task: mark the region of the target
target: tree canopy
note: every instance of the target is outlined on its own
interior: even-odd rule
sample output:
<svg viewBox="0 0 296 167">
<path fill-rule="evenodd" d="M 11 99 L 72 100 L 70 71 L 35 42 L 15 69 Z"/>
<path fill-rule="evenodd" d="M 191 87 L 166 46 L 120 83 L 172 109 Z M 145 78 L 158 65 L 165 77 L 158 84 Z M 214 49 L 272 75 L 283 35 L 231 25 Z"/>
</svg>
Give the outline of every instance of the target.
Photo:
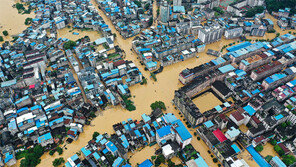
<svg viewBox="0 0 296 167">
<path fill-rule="evenodd" d="M 75 42 L 71 40 L 67 41 L 64 45 L 64 48 L 65 50 L 72 49 L 76 46 L 76 42 Z"/>
<path fill-rule="evenodd" d="M 151 109 L 154 110 L 158 108 L 161 109 L 166 110 L 166 106 L 165 106 L 164 102 L 160 101 L 156 101 L 150 105 Z"/>
<path fill-rule="evenodd" d="M 253 17 L 258 13 L 262 13 L 264 11 L 264 7 L 262 6 L 256 6 L 250 9 L 246 12 L 246 17 Z"/>
</svg>

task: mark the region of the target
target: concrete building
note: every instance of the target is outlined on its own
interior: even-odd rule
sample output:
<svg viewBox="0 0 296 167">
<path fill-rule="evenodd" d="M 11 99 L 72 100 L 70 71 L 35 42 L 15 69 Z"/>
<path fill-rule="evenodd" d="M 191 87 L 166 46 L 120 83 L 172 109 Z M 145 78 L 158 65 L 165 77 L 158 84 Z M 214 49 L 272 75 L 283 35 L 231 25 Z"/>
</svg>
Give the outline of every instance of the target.
<svg viewBox="0 0 296 167">
<path fill-rule="evenodd" d="M 173 0 L 173 6 L 182 6 L 182 0 Z"/>
<path fill-rule="evenodd" d="M 224 35 L 226 39 L 230 39 L 237 38 L 243 35 L 243 29 L 242 27 L 239 27 L 231 29 L 226 29 Z"/>
<path fill-rule="evenodd" d="M 198 33 L 198 37 L 203 43 L 207 44 L 215 42 L 221 40 L 222 36 L 223 36 L 224 28 L 223 29 L 220 25 L 216 24 L 216 25 L 209 27 L 205 27 L 200 29 Z"/>
<path fill-rule="evenodd" d="M 161 22 L 166 23 L 170 20 L 170 14 L 169 7 L 167 1 L 162 1 L 160 7 L 160 18 Z"/>
</svg>

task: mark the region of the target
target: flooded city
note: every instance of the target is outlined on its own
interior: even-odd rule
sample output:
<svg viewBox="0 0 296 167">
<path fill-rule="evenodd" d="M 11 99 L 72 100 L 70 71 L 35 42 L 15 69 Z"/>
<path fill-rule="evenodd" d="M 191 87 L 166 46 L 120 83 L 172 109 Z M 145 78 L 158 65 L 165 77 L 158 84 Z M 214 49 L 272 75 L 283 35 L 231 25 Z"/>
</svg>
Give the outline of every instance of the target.
<svg viewBox="0 0 296 167">
<path fill-rule="evenodd" d="M 131 87 L 131 99 L 136 107 L 136 111 L 128 111 L 119 105 L 115 107 L 109 106 L 103 111 L 97 113 L 98 116 L 92 120 L 90 126 L 85 126 L 77 141 L 74 141 L 70 144 L 62 144 L 64 151 L 62 155 L 57 155 L 51 156 L 46 152 L 41 158 L 41 163 L 37 166 L 52 166 L 52 162 L 55 158 L 62 157 L 66 159 L 78 152 L 91 140 L 94 132 L 114 134 L 113 125 L 129 118 L 140 120 L 142 114 L 151 112 L 150 104 L 156 101 L 163 101 L 167 107 L 165 112 L 172 113 L 185 124 L 181 116 L 180 111 L 176 110 L 172 102 L 174 95 L 174 91 L 184 86 L 178 79 L 180 72 L 186 68 L 192 68 L 210 61 L 217 58 L 206 54 L 207 49 L 212 49 L 218 51 L 224 46 L 239 40 L 227 40 L 223 38 L 219 41 L 211 44 L 206 45 L 205 51 L 197 54 L 199 58 L 194 57 L 172 65 L 165 67 L 162 72 L 156 75 L 158 81 L 154 81 L 150 76 L 150 72 L 145 70 L 145 66 L 141 64 L 139 59 L 136 53 L 132 51 L 132 42 L 135 37 L 124 39 L 115 28 L 111 21 L 98 6 L 95 0 L 90 1 L 94 4 L 107 25 L 111 28 L 112 33 L 116 34 L 115 44 L 125 51 L 125 59 L 133 61 L 147 80 L 147 84 L 143 85 L 138 84 Z M 1 0 L 0 11 L 0 32 L 7 30 L 11 36 L 19 34 L 27 27 L 24 22 L 27 17 L 34 17 L 33 13 L 24 15 L 18 14 L 17 10 L 12 7 L 16 2 L 9 0 Z M 95 31 L 82 31 L 69 28 L 65 28 L 57 31 L 58 38 L 67 38 L 71 40 L 76 40 L 88 35 L 91 41 L 101 38 L 101 34 Z M 223 103 L 211 93 L 208 92 L 192 100 L 200 110 L 202 112 L 206 111 Z M 208 152 L 209 148 L 202 140 L 198 140 L 194 133 L 196 129 L 190 128 L 189 130 L 193 138 L 191 143 L 196 150 L 199 151 L 201 156 L 205 159 L 206 163 L 211 167 L 217 166 L 218 163 L 214 163 L 211 156 Z M 159 147 L 156 145 L 146 147 L 129 154 L 129 161 L 133 167 L 152 156 Z M 245 160 L 249 166 L 259 166 L 252 158 L 248 151 L 244 150 L 239 156 Z M 272 155 L 276 155 L 271 145 L 267 144 L 261 153 L 263 156 Z M 266 33 L 265 37 L 260 38 L 256 37 L 246 37 L 249 39 L 272 39 L 276 36 L 275 33 Z M 275 30 L 282 35 L 288 33 L 275 25 Z M 267 13 L 265 17 L 271 19 L 275 24 L 277 20 Z M 171 160 L 177 164 L 182 162 L 176 157 Z M 245 133 L 248 128 L 243 125 L 241 129 Z M 153 15 L 156 15 L 156 7 L 154 7 Z M 5 37 L 5 40 L 11 40 L 11 37 Z M 76 36 L 73 32 L 79 33 Z M 157 5 L 154 1 L 153 5 Z M 226 53 L 225 49 L 222 53 Z M 294 29 L 292 32 L 296 32 Z"/>
</svg>

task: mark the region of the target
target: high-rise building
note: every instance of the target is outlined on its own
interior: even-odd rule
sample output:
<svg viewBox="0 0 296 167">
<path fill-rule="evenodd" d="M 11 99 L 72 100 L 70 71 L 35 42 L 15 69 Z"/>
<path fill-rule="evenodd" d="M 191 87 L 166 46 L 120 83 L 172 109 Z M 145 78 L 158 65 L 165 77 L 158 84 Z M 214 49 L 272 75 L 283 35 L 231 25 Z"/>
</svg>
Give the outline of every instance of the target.
<svg viewBox="0 0 296 167">
<path fill-rule="evenodd" d="M 198 37 L 202 42 L 206 44 L 215 42 L 221 39 L 223 35 L 224 29 L 224 28 L 220 26 L 217 24 L 213 26 L 207 26 L 203 28 L 200 29 L 198 33 Z"/>
<path fill-rule="evenodd" d="M 173 6 L 182 6 L 182 0 L 173 0 Z"/>
<path fill-rule="evenodd" d="M 225 30 L 225 34 L 224 34 L 226 39 L 230 39 L 237 38 L 243 35 L 243 29 L 244 28 L 238 27 L 234 28 Z"/>
<path fill-rule="evenodd" d="M 161 22 L 166 23 L 169 21 L 169 14 L 170 16 L 169 7 L 167 1 L 163 0 L 160 7 L 160 18 Z"/>
</svg>

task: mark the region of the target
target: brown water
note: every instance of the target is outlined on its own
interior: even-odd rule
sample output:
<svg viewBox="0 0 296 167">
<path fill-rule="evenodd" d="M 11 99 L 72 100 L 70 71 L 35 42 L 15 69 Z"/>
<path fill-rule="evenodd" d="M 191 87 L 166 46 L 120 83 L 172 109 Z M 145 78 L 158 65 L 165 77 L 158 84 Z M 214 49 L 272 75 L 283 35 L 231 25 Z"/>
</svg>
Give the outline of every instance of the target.
<svg viewBox="0 0 296 167">
<path fill-rule="evenodd" d="M 279 155 L 275 152 L 274 147 L 275 146 L 273 146 L 269 143 L 268 143 L 262 148 L 264 148 L 260 153 L 263 157 L 267 157 L 265 156 L 270 155 L 274 157 L 274 156 L 278 156 L 279 158 Z"/>
<path fill-rule="evenodd" d="M 75 41 L 86 36 L 89 36 L 91 41 L 94 41 L 100 38 L 102 38 L 101 32 L 100 34 L 98 31 L 85 31 L 74 29 L 76 30 L 72 30 L 72 28 L 67 28 L 66 26 L 66 28 L 58 30 L 57 33 L 58 37 L 61 38 L 67 38 L 71 40 Z M 73 32 L 79 33 L 79 35 L 74 35 Z"/>
<path fill-rule="evenodd" d="M 154 156 L 155 155 L 155 151 L 160 148 L 159 147 L 156 143 L 155 145 L 150 147 L 151 146 L 146 146 L 146 147 L 140 150 L 133 153 L 129 153 L 128 156 L 130 157 L 130 161 L 129 161 L 132 166 L 137 166 L 137 164 L 139 164 L 146 160 L 146 159 L 150 159 L 151 161 L 151 156 Z"/>
<path fill-rule="evenodd" d="M 24 24 L 26 18 L 29 17 L 33 18 L 34 16 L 32 11 L 31 14 L 26 14 L 22 15 L 17 13 L 19 12 L 16 10 L 18 9 L 11 7 L 19 1 L 13 0 L 1 0 L 0 3 L 0 36 L 3 36 L 4 38 L 6 40 L 10 40 L 13 38 L 9 37 L 12 35 L 16 35 L 20 33 L 28 27 Z M 7 30 L 9 34 L 10 35 L 6 37 L 4 37 L 2 33 L 3 30 Z"/>
<path fill-rule="evenodd" d="M 202 113 L 211 109 L 217 106 L 222 104 L 222 103 L 213 93 L 209 92 L 208 92 L 194 99 L 193 98 L 194 105 L 195 103 L 198 108 L 199 108 L 201 113 Z M 211 99 L 210 101 L 208 100 Z"/>
<path fill-rule="evenodd" d="M 204 53 L 198 53 L 199 58 L 192 58 L 184 61 L 164 68 L 163 72 L 157 75 L 158 82 L 155 82 L 151 79 L 149 79 L 150 73 L 144 70 L 144 66 L 140 64 L 135 53 L 131 51 L 132 42 L 133 38 L 123 39 L 115 29 L 110 20 L 99 9 L 99 13 L 112 30 L 112 33 L 116 33 L 117 37 L 115 43 L 121 47 L 126 52 L 126 58 L 133 61 L 139 68 L 142 73 L 148 80 L 147 85 L 136 85 L 131 87 L 132 99 L 135 102 L 136 110 L 132 112 L 125 110 L 118 106 L 108 108 L 99 116 L 92 121 L 90 126 L 84 127 L 84 133 L 80 134 L 79 139 L 71 144 L 66 145 L 67 150 L 64 149 L 63 156 L 65 160 L 80 150 L 92 137 L 92 133 L 96 131 L 103 133 L 114 133 L 112 126 L 114 124 L 130 118 L 135 119 L 141 119 L 142 113 L 151 113 L 150 104 L 158 100 L 163 101 L 167 106 L 167 112 L 171 112 L 175 114 L 177 118 L 182 119 L 179 114 L 179 110 L 175 110 L 171 102 L 173 98 L 175 90 L 183 86 L 178 80 L 178 74 L 185 68 L 191 68 L 209 61 L 215 58 Z M 13 1 L 9 0 L 1 0 L 0 11 L 0 23 L 3 28 L 0 28 L 0 31 L 7 29 L 11 35 L 19 33 L 27 27 L 23 23 L 27 15 L 19 15 L 16 9 L 11 8 Z M 209 166 L 217 166 L 207 152 L 209 148 L 202 140 L 198 141 L 195 136 L 193 137 L 192 144 L 196 150 L 198 150 Z M 66 28 L 58 32 L 59 37 L 66 37 L 73 40 L 78 39 L 87 35 L 93 40 L 101 37 L 99 33 L 91 31 L 74 31 L 81 33 L 78 35 L 74 35 Z M 154 147 L 148 147 L 134 154 L 131 159 L 131 163 L 134 165 L 143 161 L 153 155 Z M 208 49 L 218 50 L 222 47 L 237 40 L 223 40 L 206 46 L 205 52 Z M 52 161 L 59 156 L 55 155 L 50 157 L 47 153 L 41 157 L 42 160 L 39 166 L 52 166 Z M 250 166 L 258 166 L 254 160 L 249 160 L 247 150 L 241 155 Z M 204 101 L 212 101 L 213 97 L 211 96 L 207 96 Z M 190 133 L 193 135 L 194 130 L 190 128 Z M 173 159 L 173 162 L 178 162 L 177 158 Z M 275 29 L 279 32 L 278 28 L 275 24 Z M 96 4 L 94 0 L 90 0 L 94 4 Z M 279 33 L 283 34 L 287 32 L 281 32 Z M 275 22 L 275 21 L 272 17 L 271 19 Z M 152 5 L 155 6 L 156 2 Z M 154 16 L 156 11 L 154 10 Z"/>
<path fill-rule="evenodd" d="M 252 157 L 246 149 L 244 149 L 243 152 L 238 155 L 239 160 L 240 159 L 244 159 L 247 164 L 251 167 L 259 167 L 259 166 Z"/>
</svg>

